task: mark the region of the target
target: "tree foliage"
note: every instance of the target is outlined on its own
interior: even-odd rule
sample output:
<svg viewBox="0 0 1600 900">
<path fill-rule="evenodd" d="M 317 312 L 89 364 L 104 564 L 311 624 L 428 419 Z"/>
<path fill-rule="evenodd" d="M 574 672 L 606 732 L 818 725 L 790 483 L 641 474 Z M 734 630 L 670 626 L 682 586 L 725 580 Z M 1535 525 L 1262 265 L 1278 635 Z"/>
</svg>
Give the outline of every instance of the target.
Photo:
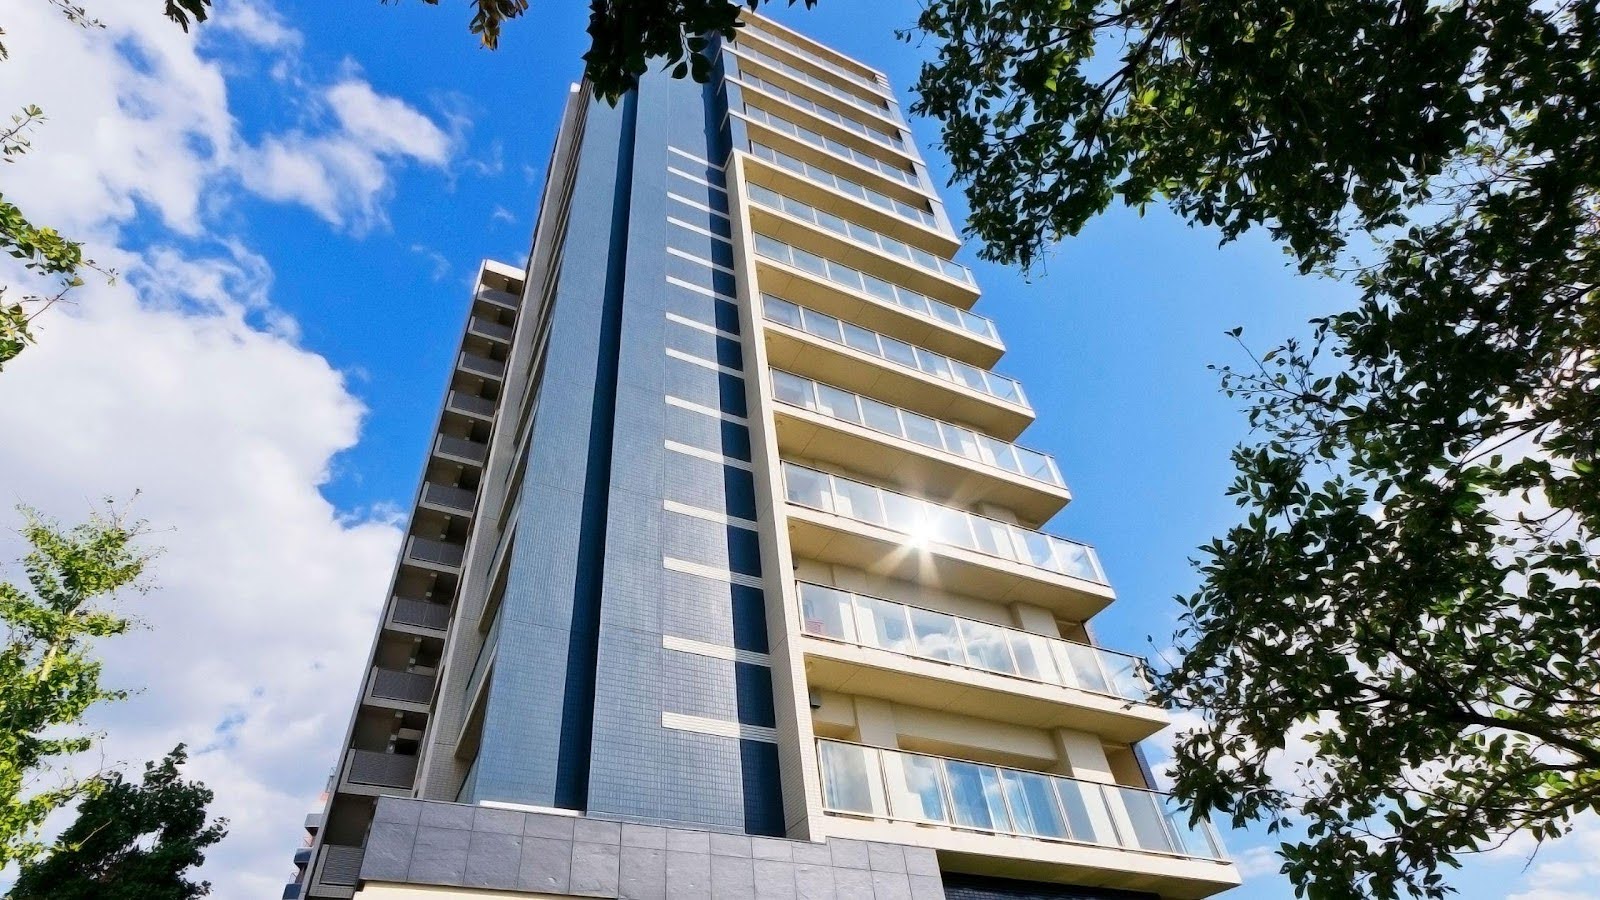
<svg viewBox="0 0 1600 900">
<path fill-rule="evenodd" d="M 1193 223 L 1216 226 L 1226 241 L 1261 225 L 1307 270 L 1351 279 L 1361 295 L 1353 310 L 1317 320 L 1310 342 L 1286 344 L 1247 368 L 1222 370 L 1225 391 L 1246 400 L 1257 437 L 1234 452 L 1241 523 L 1203 549 L 1201 588 L 1186 600 L 1178 663 L 1164 678 L 1162 698 L 1202 714 L 1206 724 L 1177 744 L 1177 791 L 1200 811 L 1306 830 L 1280 848 L 1298 893 L 1323 898 L 1445 895 L 1444 870 L 1517 832 L 1556 837 L 1577 813 L 1600 811 L 1600 480 L 1595 461 L 1600 419 L 1597 223 L 1600 195 L 1600 14 L 1593 3 L 1426 3 L 1334 0 L 1225 3 L 932 0 L 918 22 L 939 48 L 921 74 L 915 111 L 935 116 L 973 209 L 969 227 L 991 259 L 1025 263 L 1114 203 L 1166 202 Z M 1291 785 L 1273 783 L 1273 764 L 1294 737 L 1309 743 L 1310 758 Z"/>
<path fill-rule="evenodd" d="M 0 650 L 0 865 L 32 860 L 46 849 L 37 832 L 44 819 L 58 808 L 97 791 L 97 781 L 73 779 L 51 771 L 53 762 L 90 749 L 95 741 L 79 727 L 89 707 L 125 696 L 100 684 L 101 663 L 91 655 L 94 640 L 124 633 L 130 623 L 104 605 L 122 589 L 134 587 L 149 557 L 136 547 L 140 526 L 127 523 L 113 513 L 94 517 L 90 522 L 66 530 L 25 508 L 22 533 L 32 549 L 21 561 L 27 586 L 0 582 L 0 620 L 5 630 L 5 644 Z"/>
<path fill-rule="evenodd" d="M 0 191 L 0 251 L 21 261 L 26 271 L 51 285 L 43 293 L 27 292 L 18 297 L 8 297 L 9 286 L 0 283 L 0 370 L 34 341 L 31 324 L 36 317 L 83 283 L 82 271 L 88 269 L 112 278 L 114 274 L 84 257 L 82 244 L 65 237 L 54 228 L 35 224 Z M 44 111 L 31 103 L 11 117 L 9 126 L 0 129 L 0 162 L 12 163 L 32 148 L 28 133 L 46 120 Z M 164 15 L 187 32 L 191 23 L 203 22 L 207 17 L 211 0 L 164 0 Z M 63 0 L 40 0 L 56 8 L 69 22 L 87 28 L 103 28 L 104 24 L 93 18 L 85 7 Z M 7 58 L 6 46 L 0 42 L 0 62 Z"/>
<path fill-rule="evenodd" d="M 214 793 L 200 782 L 182 780 L 179 769 L 188 758 L 182 743 L 158 763 L 146 763 L 141 784 L 127 783 L 119 772 L 103 777 L 98 789 L 80 804 L 75 822 L 60 835 L 57 848 L 46 857 L 23 866 L 8 900 L 189 900 L 211 894 L 209 882 L 191 882 L 184 874 L 204 863 L 206 849 L 226 836 L 227 820 L 207 821 L 207 807 Z"/>
</svg>

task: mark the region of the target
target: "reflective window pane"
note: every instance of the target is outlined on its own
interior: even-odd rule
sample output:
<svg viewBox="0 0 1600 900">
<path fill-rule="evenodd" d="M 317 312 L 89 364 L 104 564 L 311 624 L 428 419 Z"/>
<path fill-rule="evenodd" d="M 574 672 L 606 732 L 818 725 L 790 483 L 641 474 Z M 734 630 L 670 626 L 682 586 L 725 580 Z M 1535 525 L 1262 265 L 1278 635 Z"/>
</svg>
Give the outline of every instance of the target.
<svg viewBox="0 0 1600 900">
<path fill-rule="evenodd" d="M 776 400 L 807 408 L 814 408 L 815 404 L 812 398 L 812 381 L 778 370 L 771 370 L 771 379 L 774 396 Z"/>
<path fill-rule="evenodd" d="M 901 436 L 901 430 L 898 414 L 898 410 L 894 407 L 866 397 L 862 397 L 863 418 L 866 425 L 886 434 Z"/>
<path fill-rule="evenodd" d="M 913 367 L 917 366 L 915 349 L 909 344 L 883 335 L 881 339 L 882 351 L 885 358 L 902 365 Z"/>
<path fill-rule="evenodd" d="M 1124 787 L 1115 787 L 1115 791 L 1120 795 L 1132 825 L 1137 846 L 1143 849 L 1160 852 L 1170 852 L 1174 849 L 1165 827 L 1163 814 L 1157 802 L 1157 795 L 1147 792 Z"/>
<path fill-rule="evenodd" d="M 796 304 L 768 295 L 764 299 L 764 306 L 765 316 L 772 320 L 791 327 L 802 328 L 802 320 L 799 308 Z"/>
<path fill-rule="evenodd" d="M 875 752 L 862 747 L 824 741 L 819 747 L 819 758 L 823 774 L 824 802 L 828 809 L 870 815 L 884 816 L 886 812 L 882 800 Z"/>
<path fill-rule="evenodd" d="M 937 612 L 909 607 L 909 614 L 919 656 L 960 664 L 965 664 L 957 622 L 954 617 Z"/>
<path fill-rule="evenodd" d="M 858 596 L 856 600 L 857 626 L 860 643 L 895 652 L 910 654 L 915 650 L 903 606 L 875 598 Z"/>
<path fill-rule="evenodd" d="M 905 424 L 907 436 L 910 440 L 932 447 L 938 447 L 942 446 L 938 424 L 935 420 L 913 413 L 905 412 L 903 417 Z"/>
<path fill-rule="evenodd" d="M 941 761 L 936 758 L 888 751 L 881 751 L 891 815 L 895 818 L 944 823 L 949 821 L 942 785 Z"/>
<path fill-rule="evenodd" d="M 971 459 L 979 459 L 977 436 L 972 432 L 966 429 L 946 423 L 941 423 L 940 427 L 944 440 L 945 447 L 951 451 Z"/>
<path fill-rule="evenodd" d="M 832 496 L 828 476 L 811 470 L 793 466 L 784 466 L 784 475 L 787 499 L 792 502 L 818 509 L 829 511 L 833 510 Z"/>
<path fill-rule="evenodd" d="M 1002 775 L 1007 799 L 1015 830 L 1025 834 L 1047 838 L 1063 838 L 1067 836 L 1066 827 L 1059 811 L 1050 777 L 1041 774 L 1002 769 Z"/>
<path fill-rule="evenodd" d="M 944 760 L 952 798 L 954 820 L 958 826 L 993 831 L 1010 831 L 1010 825 L 1001 794 L 1001 787 L 997 773 L 993 768 L 954 760 Z"/>
<path fill-rule="evenodd" d="M 840 321 L 834 317 L 809 309 L 802 309 L 802 315 L 804 323 L 804 329 L 808 332 L 836 343 L 842 343 L 842 333 Z"/>
<path fill-rule="evenodd" d="M 847 321 L 844 325 L 844 333 L 845 343 L 849 346 L 877 356 L 882 354 L 879 348 L 878 335 L 874 332 Z"/>
<path fill-rule="evenodd" d="M 835 483 L 835 499 L 837 512 L 874 524 L 885 524 L 884 515 L 879 491 L 872 487 L 845 479 L 838 479 Z"/>
<path fill-rule="evenodd" d="M 802 582 L 799 588 L 805 631 L 810 634 L 854 642 L 857 638 L 849 593 L 832 588 Z"/>
<path fill-rule="evenodd" d="M 1043 636 L 1013 631 L 1008 633 L 1012 656 L 1017 668 L 1017 673 L 1024 677 L 1053 684 L 1062 683 L 1051 650 L 1050 641 Z"/>
<path fill-rule="evenodd" d="M 1006 631 L 998 626 L 962 619 L 960 627 L 968 657 L 974 665 L 991 671 L 1009 674 L 1016 674 L 1007 645 Z"/>
<path fill-rule="evenodd" d="M 1075 643 L 1066 642 L 1057 646 L 1065 651 L 1071 674 L 1079 688 L 1100 693 L 1111 693 L 1110 687 L 1100 668 L 1098 660 L 1099 654 L 1091 646 Z"/>
<path fill-rule="evenodd" d="M 1071 836 L 1074 840 L 1106 844 L 1115 844 L 1115 836 L 1096 826 L 1096 811 L 1102 819 L 1106 814 L 1100 786 L 1061 778 L 1054 780 L 1059 800 L 1066 815 Z"/>
<path fill-rule="evenodd" d="M 819 410 L 840 419 L 859 423 L 860 417 L 857 408 L 857 398 L 855 394 L 824 384 L 816 384 Z"/>
</svg>

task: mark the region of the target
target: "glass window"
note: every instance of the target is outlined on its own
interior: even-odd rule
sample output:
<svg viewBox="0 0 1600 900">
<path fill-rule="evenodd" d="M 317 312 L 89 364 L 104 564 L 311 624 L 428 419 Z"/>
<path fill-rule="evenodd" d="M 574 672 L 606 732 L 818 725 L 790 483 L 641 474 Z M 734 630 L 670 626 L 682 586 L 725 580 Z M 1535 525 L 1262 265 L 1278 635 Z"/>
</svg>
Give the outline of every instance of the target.
<svg viewBox="0 0 1600 900">
<path fill-rule="evenodd" d="M 837 216 L 817 209 L 815 212 L 817 223 L 826 229 L 838 234 L 847 234 L 848 230 L 844 220 Z"/>
<path fill-rule="evenodd" d="M 940 261 L 931 254 L 919 248 L 908 248 L 911 258 L 919 265 L 925 268 L 935 271 L 940 271 Z"/>
<path fill-rule="evenodd" d="M 1050 778 L 1044 775 L 1003 769 L 1001 773 L 1015 830 L 1022 833 L 1045 838 L 1065 838 L 1067 834 L 1056 800 Z"/>
<path fill-rule="evenodd" d="M 974 433 L 966 429 L 946 423 L 941 422 L 939 426 L 947 449 L 971 459 L 979 459 L 977 438 Z"/>
<path fill-rule="evenodd" d="M 856 349 L 869 353 L 875 356 L 881 356 L 878 338 L 876 333 L 847 321 L 843 326 L 845 344 Z"/>
<path fill-rule="evenodd" d="M 1001 794 L 1001 788 L 996 771 L 990 767 L 952 760 L 944 760 L 952 798 L 954 820 L 958 826 L 991 831 L 1010 831 L 1010 825 Z"/>
<path fill-rule="evenodd" d="M 833 510 L 832 495 L 828 476 L 822 473 L 796 466 L 785 466 L 784 469 L 786 496 L 789 501 L 814 508 L 829 511 Z"/>
<path fill-rule="evenodd" d="M 948 359 L 940 355 L 931 353 L 916 347 L 916 353 L 918 360 L 918 367 L 924 372 L 949 381 L 951 376 Z"/>
<path fill-rule="evenodd" d="M 881 348 L 883 357 L 893 362 L 910 367 L 916 367 L 916 355 L 915 350 L 910 344 L 885 336 L 881 336 Z"/>
<path fill-rule="evenodd" d="M 915 649 L 903 606 L 876 598 L 857 596 L 856 601 L 859 640 L 863 644 L 901 653 L 912 654 Z"/>
<path fill-rule="evenodd" d="M 1160 852 L 1172 852 L 1174 848 L 1165 827 L 1163 814 L 1157 803 L 1157 795 L 1149 792 L 1119 786 L 1112 788 L 1120 795 L 1132 826 L 1137 846 L 1143 849 Z"/>
<path fill-rule="evenodd" d="M 836 511 L 873 524 L 885 524 L 884 515 L 879 492 L 876 488 L 846 479 L 840 478 L 835 481 L 836 501 Z"/>
<path fill-rule="evenodd" d="M 1013 447 L 1022 473 L 1033 478 L 1053 483 L 1060 483 L 1051 461 L 1048 456 L 1020 447 Z"/>
<path fill-rule="evenodd" d="M 797 248 L 791 248 L 793 264 L 799 268 L 820 277 L 827 277 L 827 266 L 825 261 L 820 257 Z"/>
<path fill-rule="evenodd" d="M 902 435 L 898 410 L 894 407 L 866 397 L 860 397 L 864 422 L 868 426 L 878 431 L 898 437 Z"/>
<path fill-rule="evenodd" d="M 882 249 L 890 254 L 899 258 L 908 260 L 912 258 L 912 252 L 910 248 L 902 242 L 886 237 L 882 237 L 879 242 Z"/>
<path fill-rule="evenodd" d="M 850 594 L 836 589 L 803 582 L 799 587 L 805 631 L 810 634 L 853 642 L 857 641 L 853 613 L 850 603 Z"/>
<path fill-rule="evenodd" d="M 783 211 L 793 216 L 806 220 L 811 220 L 812 217 L 810 208 L 790 198 L 784 197 L 779 197 L 779 202 Z"/>
<path fill-rule="evenodd" d="M 940 303 L 931 303 L 931 309 L 932 315 L 939 320 L 956 327 L 964 327 L 961 312 L 953 307 Z"/>
<path fill-rule="evenodd" d="M 1054 570 L 1056 566 L 1053 549 L 1047 536 L 1040 533 L 1019 529 L 1012 533 L 1022 545 L 1019 549 L 1023 554 L 1021 558 L 1025 561 L 1037 566 Z"/>
<path fill-rule="evenodd" d="M 1029 474 L 1019 465 L 1017 448 L 1003 442 L 995 440 L 986 436 L 980 436 L 979 442 L 982 448 L 984 459 L 991 464 L 1008 471 Z"/>
<path fill-rule="evenodd" d="M 903 416 L 907 438 L 911 440 L 929 447 L 941 447 L 942 445 L 938 424 L 935 420 L 907 411 Z"/>
<path fill-rule="evenodd" d="M 766 317 L 776 322 L 796 328 L 802 328 L 802 323 L 800 309 L 797 305 L 770 295 L 764 295 L 764 309 Z"/>
<path fill-rule="evenodd" d="M 863 290 L 863 279 L 861 273 L 851 268 L 829 261 L 828 266 L 831 280 L 857 290 Z"/>
<path fill-rule="evenodd" d="M 968 656 L 972 664 L 991 671 L 1009 674 L 1017 674 L 1007 648 L 1006 631 L 994 625 L 962 619 L 960 626 Z"/>
<path fill-rule="evenodd" d="M 1019 675 L 1052 684 L 1062 683 L 1056 668 L 1049 640 L 1039 635 L 1011 631 L 1007 633 L 1014 661 Z"/>
<path fill-rule="evenodd" d="M 959 511 L 930 503 L 925 506 L 924 514 L 929 521 L 929 530 L 932 537 L 940 542 L 971 549 L 974 545 L 966 514 Z"/>
<path fill-rule="evenodd" d="M 1099 813 L 1101 821 L 1107 821 L 1104 801 L 1099 785 L 1062 778 L 1053 779 L 1072 837 L 1077 840 L 1106 844 L 1115 843 L 1114 836 L 1097 828 L 1095 811 Z"/>
<path fill-rule="evenodd" d="M 915 608 L 908 608 L 919 656 L 965 665 L 965 659 L 955 618 L 946 614 Z"/>
<path fill-rule="evenodd" d="M 876 234 L 870 230 L 863 227 L 852 222 L 848 224 L 848 231 L 851 237 L 861 242 L 871 244 L 875 242 Z"/>
<path fill-rule="evenodd" d="M 758 234 L 755 237 L 755 244 L 758 254 L 777 260 L 787 262 L 789 258 L 789 248 L 784 244 L 764 235 Z"/>
<path fill-rule="evenodd" d="M 981 517 L 973 517 L 972 523 L 978 550 L 986 553 L 1010 559 L 1014 558 L 1010 530 L 1005 524 Z"/>
<path fill-rule="evenodd" d="M 798 376 L 778 370 L 772 370 L 771 379 L 774 396 L 776 400 L 807 408 L 816 408 L 812 395 L 812 382 Z"/>
<path fill-rule="evenodd" d="M 945 823 L 950 819 L 944 798 L 941 774 L 941 761 L 936 758 L 881 750 L 891 814 L 894 818 Z"/>
<path fill-rule="evenodd" d="M 1015 382 L 1003 376 L 994 375 L 990 373 L 988 377 L 988 389 L 996 397 L 1021 405 L 1024 401 L 1020 390 Z"/>
<path fill-rule="evenodd" d="M 977 368 L 961 362 L 952 360 L 950 365 L 957 382 L 971 389 L 982 392 L 988 392 L 988 386 L 985 381 L 984 372 Z"/>
<path fill-rule="evenodd" d="M 1062 668 L 1071 674 L 1076 686 L 1082 689 L 1102 693 L 1111 693 L 1109 685 L 1099 665 L 1099 653 L 1092 647 L 1076 643 L 1064 642 L 1056 647 L 1064 651 L 1067 665 Z"/>
<path fill-rule="evenodd" d="M 885 812 L 876 761 L 872 756 L 877 751 L 857 746 L 824 741 L 818 748 L 823 777 L 825 806 L 830 809 L 867 815 L 885 816 Z"/>
<path fill-rule="evenodd" d="M 1163 811 L 1180 851 L 1196 856 L 1215 858 L 1223 858 L 1223 853 L 1221 847 L 1208 823 L 1202 820 L 1191 826 L 1188 814 L 1180 809 L 1170 796 L 1161 795 L 1160 799 Z"/>
<path fill-rule="evenodd" d="M 864 288 L 867 294 L 894 303 L 895 293 L 892 285 L 881 279 L 868 275 L 864 275 Z"/>
<path fill-rule="evenodd" d="M 808 309 L 802 309 L 802 315 L 804 323 L 804 330 L 812 334 L 826 339 L 836 343 L 842 343 L 842 334 L 840 321 L 834 317 Z"/>
<path fill-rule="evenodd" d="M 752 200 L 762 205 L 773 208 L 781 208 L 781 198 L 777 193 L 760 185 L 750 184 L 747 189 Z"/>
<path fill-rule="evenodd" d="M 1143 664 L 1137 658 L 1120 654 L 1103 652 L 1099 654 L 1104 668 L 1116 695 L 1129 699 L 1142 699 L 1148 695 L 1150 687 L 1145 677 Z"/>
<path fill-rule="evenodd" d="M 892 492 L 884 492 L 883 497 L 888 527 L 910 534 L 922 533 L 925 527 L 922 503 L 912 498 Z"/>
<path fill-rule="evenodd" d="M 859 423 L 860 418 L 856 403 L 856 395 L 831 386 L 818 383 L 816 387 L 818 396 L 818 407 L 819 411 L 847 421 Z"/>
</svg>

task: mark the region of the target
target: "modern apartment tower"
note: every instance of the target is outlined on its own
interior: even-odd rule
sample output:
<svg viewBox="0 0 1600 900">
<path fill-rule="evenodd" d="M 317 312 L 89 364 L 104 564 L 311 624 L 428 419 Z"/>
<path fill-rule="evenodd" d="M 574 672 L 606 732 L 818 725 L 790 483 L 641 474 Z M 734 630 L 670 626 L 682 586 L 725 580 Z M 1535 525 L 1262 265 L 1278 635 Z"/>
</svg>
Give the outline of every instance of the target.
<svg viewBox="0 0 1600 900">
<path fill-rule="evenodd" d="M 882 74 L 765 19 L 749 15 L 737 41 L 713 46 L 714 77 L 703 85 L 653 72 L 614 107 L 572 88 L 551 158 L 527 267 L 484 262 L 403 548 L 325 809 L 307 822 L 312 839 L 284 896 L 373 900 L 592 896 L 644 898 L 1206 898 L 1240 882 L 1208 825 L 1191 826 L 1154 787 L 1135 744 L 1166 726 L 1135 657 L 1095 645 L 1088 622 L 1115 598 L 1093 549 L 1042 530 L 1071 497 L 1052 458 L 1015 443 L 1034 415 L 1020 384 L 991 370 L 1004 351 L 969 269 L 950 260 L 960 244 Z"/>
</svg>

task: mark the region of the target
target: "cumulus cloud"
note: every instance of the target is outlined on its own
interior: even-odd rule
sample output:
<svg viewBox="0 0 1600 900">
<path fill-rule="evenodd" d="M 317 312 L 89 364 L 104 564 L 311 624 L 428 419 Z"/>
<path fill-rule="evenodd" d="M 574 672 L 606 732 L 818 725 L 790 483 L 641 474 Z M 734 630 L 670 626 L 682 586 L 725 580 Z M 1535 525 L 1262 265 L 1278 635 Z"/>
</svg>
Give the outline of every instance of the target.
<svg viewBox="0 0 1600 900">
<path fill-rule="evenodd" d="M 313 84 L 311 112 L 296 130 L 245 140 L 228 104 L 228 76 L 207 44 L 235 40 L 290 61 L 301 37 L 261 4 L 225 0 L 195 39 L 160 17 L 158 4 L 98 4 L 106 29 L 74 28 L 49 4 L 23 3 L 5 14 L 10 61 L 0 64 L 0 110 L 38 102 L 51 118 L 34 136 L 35 151 L 7 169 L 6 194 L 37 219 L 88 241 L 90 254 L 122 274 L 114 285 L 94 279 L 38 322 L 39 341 L 0 373 L 0 470 L 9 474 L 0 493 L 0 562 L 20 555 L 10 504 L 24 501 L 67 523 L 81 521 L 105 495 L 130 501 L 127 512 L 150 523 L 149 543 L 163 550 L 150 571 L 158 591 L 128 599 L 125 609 L 147 627 L 103 644 L 107 683 L 140 690 L 127 701 L 95 711 L 92 723 L 110 736 L 86 767 L 156 759 L 181 740 L 192 747 L 191 773 L 216 790 L 212 813 L 231 818 L 231 831 L 202 871 L 221 897 L 277 896 L 302 822 L 335 757 L 401 533 L 390 510 L 338 511 L 322 494 L 341 452 L 358 441 L 364 411 L 345 374 L 297 342 L 298 325 L 273 303 L 272 265 L 246 242 L 215 228 L 245 191 L 306 206 L 334 226 L 354 231 L 381 222 L 395 165 L 444 166 L 459 142 L 406 102 L 378 91 L 349 66 L 320 80 L 301 72 L 280 84 L 285 105 L 300 103 L 303 84 Z M 16 265 L 0 260 L 0 284 L 21 280 Z"/>
</svg>

